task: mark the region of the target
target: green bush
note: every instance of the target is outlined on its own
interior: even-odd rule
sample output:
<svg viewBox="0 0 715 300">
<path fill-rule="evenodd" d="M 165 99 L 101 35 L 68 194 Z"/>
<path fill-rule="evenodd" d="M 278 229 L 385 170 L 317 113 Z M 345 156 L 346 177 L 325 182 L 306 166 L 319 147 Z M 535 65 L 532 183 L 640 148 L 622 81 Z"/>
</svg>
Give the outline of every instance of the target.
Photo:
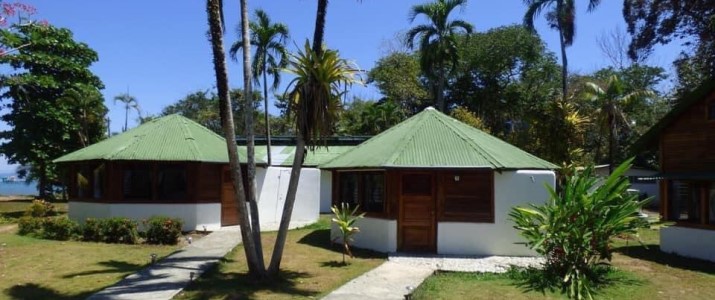
<svg viewBox="0 0 715 300">
<path fill-rule="evenodd" d="M 73 238 L 77 236 L 79 229 L 79 225 L 65 216 L 60 217 L 49 217 L 42 219 L 42 230 L 41 237 L 45 239 L 58 240 L 68 240 Z"/>
<path fill-rule="evenodd" d="M 34 217 L 25 216 L 18 219 L 18 234 L 30 236 L 41 237 L 43 224 L 43 219 Z"/>
<path fill-rule="evenodd" d="M 89 241 L 111 243 L 133 244 L 137 243 L 138 237 L 137 226 L 137 222 L 127 218 L 115 217 L 116 218 L 96 219 L 88 218 L 83 226 L 81 227 L 82 237 L 84 241 Z"/>
<path fill-rule="evenodd" d="M 636 235 L 638 228 L 647 226 L 647 222 L 638 217 L 639 210 L 649 200 L 639 201 L 638 195 L 626 193 L 630 185 L 624 174 L 631 165 L 632 158 L 622 164 L 604 181 L 599 181 L 593 174 L 593 167 L 580 171 L 575 171 L 567 177 L 559 193 L 549 186 L 546 187 L 550 194 L 550 198 L 545 205 L 533 205 L 529 208 L 519 207 L 513 208 L 509 215 L 516 224 L 516 228 L 527 241 L 527 246 L 544 256 L 546 260 L 541 279 L 547 280 L 574 299 L 591 298 L 593 289 L 603 281 L 605 272 L 599 267 L 612 259 L 612 238 L 621 235 Z"/>
<path fill-rule="evenodd" d="M 145 234 L 146 242 L 150 244 L 160 244 L 173 245 L 177 243 L 178 239 L 181 235 L 181 230 L 183 226 L 183 221 L 178 218 L 172 218 L 164 216 L 153 216 L 144 222 Z"/>
<path fill-rule="evenodd" d="M 42 200 L 33 200 L 32 204 L 25 210 L 24 215 L 28 217 L 35 217 L 39 218 L 43 217 L 54 216 L 57 214 L 56 210 L 53 204 L 49 202 Z"/>
</svg>

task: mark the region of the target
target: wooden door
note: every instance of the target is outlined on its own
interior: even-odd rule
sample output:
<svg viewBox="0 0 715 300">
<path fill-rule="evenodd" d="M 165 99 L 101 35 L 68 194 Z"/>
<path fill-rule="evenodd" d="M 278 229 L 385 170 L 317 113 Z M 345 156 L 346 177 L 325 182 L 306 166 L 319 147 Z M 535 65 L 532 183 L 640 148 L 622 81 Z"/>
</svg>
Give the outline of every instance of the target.
<svg viewBox="0 0 715 300">
<path fill-rule="evenodd" d="M 230 171 L 228 167 L 223 167 L 225 168 L 221 168 L 221 178 L 222 182 L 221 187 L 221 226 L 239 225 L 239 218 L 237 204 L 235 199 L 234 190 L 230 174 Z"/>
<path fill-rule="evenodd" d="M 436 252 L 436 236 L 435 199 L 434 174 L 429 172 L 417 173 L 410 172 L 401 174 L 399 215 L 398 224 L 398 247 L 400 251 L 415 252 Z"/>
</svg>

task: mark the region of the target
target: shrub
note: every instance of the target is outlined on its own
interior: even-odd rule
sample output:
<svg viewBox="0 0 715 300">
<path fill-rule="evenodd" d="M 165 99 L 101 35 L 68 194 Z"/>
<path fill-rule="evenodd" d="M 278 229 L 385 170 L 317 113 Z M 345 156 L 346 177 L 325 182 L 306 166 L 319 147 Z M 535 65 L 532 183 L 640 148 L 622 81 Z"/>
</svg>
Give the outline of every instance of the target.
<svg viewBox="0 0 715 300">
<path fill-rule="evenodd" d="M 566 178 L 563 187 L 558 193 L 549 186 L 546 187 L 550 194 L 550 198 L 545 205 L 533 205 L 529 208 L 519 207 L 513 208 L 509 215 L 516 224 L 516 228 L 527 241 L 527 246 L 546 258 L 543 274 L 544 278 L 551 281 L 570 297 L 577 298 L 590 298 L 594 287 L 603 281 L 604 274 L 598 266 L 610 261 L 612 256 L 611 239 L 619 235 L 636 234 L 638 228 L 647 226 L 647 222 L 638 217 L 639 210 L 649 200 L 639 201 L 637 195 L 626 192 L 630 185 L 624 174 L 631 165 L 631 159 L 618 166 L 608 178 L 601 182 L 594 176 L 592 167 L 576 172 Z"/>
<path fill-rule="evenodd" d="M 81 229 L 83 240 L 88 241 L 112 243 L 134 244 L 138 241 L 137 222 L 127 218 L 115 217 L 116 218 L 96 219 L 88 218 L 85 222 Z"/>
<path fill-rule="evenodd" d="M 342 254 L 343 264 L 345 264 L 345 254 L 347 254 L 351 257 L 353 257 L 350 247 L 350 243 L 353 241 L 352 236 L 359 232 L 359 228 L 353 225 L 357 220 L 364 217 L 364 213 L 357 215 L 358 206 L 350 210 L 349 204 L 342 202 L 340 208 L 334 205 L 330 208 L 334 214 L 332 220 L 337 226 L 340 231 L 341 235 L 332 240 L 334 242 L 339 239 L 341 240 L 343 247 L 343 256 Z"/>
<path fill-rule="evenodd" d="M 25 216 L 18 219 L 18 234 L 23 235 L 33 236 L 40 237 L 42 232 L 43 220 L 40 218 Z"/>
<path fill-rule="evenodd" d="M 42 200 L 33 200 L 32 204 L 26 209 L 24 215 L 30 217 L 35 217 L 39 218 L 43 217 L 54 216 L 57 214 L 56 210 L 53 204 L 49 202 Z"/>
<path fill-rule="evenodd" d="M 150 244 L 162 244 L 173 245 L 177 243 L 178 239 L 181 235 L 181 230 L 183 226 L 183 221 L 178 218 L 172 218 L 164 216 L 153 216 L 143 222 L 145 230 L 145 234 L 146 242 Z"/>
<path fill-rule="evenodd" d="M 58 240 L 68 240 L 74 238 L 77 234 L 79 230 L 79 225 L 65 216 L 60 217 L 49 217 L 42 219 L 42 232 L 41 237 L 45 239 Z"/>
<path fill-rule="evenodd" d="M 137 226 L 137 222 L 127 218 L 117 217 L 104 219 L 101 226 L 101 234 L 105 243 L 112 243 L 135 244 L 138 238 Z"/>
</svg>

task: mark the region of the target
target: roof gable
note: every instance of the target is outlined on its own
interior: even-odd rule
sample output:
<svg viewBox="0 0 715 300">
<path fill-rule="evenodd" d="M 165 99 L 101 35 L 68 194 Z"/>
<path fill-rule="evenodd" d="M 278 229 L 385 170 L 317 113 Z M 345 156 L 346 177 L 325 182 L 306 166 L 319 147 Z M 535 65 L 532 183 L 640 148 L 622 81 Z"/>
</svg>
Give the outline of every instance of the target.
<svg viewBox="0 0 715 300">
<path fill-rule="evenodd" d="M 225 139 L 201 125 L 189 119 L 177 114 L 155 119 L 130 130 L 58 158 L 54 162 L 58 163 L 94 160 L 131 160 L 154 161 L 186 161 L 224 163 L 228 163 L 228 155 Z M 239 159 L 245 162 L 245 151 L 239 151 Z"/>
<path fill-rule="evenodd" d="M 400 167 L 429 168 L 460 167 L 502 169 L 555 169 L 557 166 L 530 154 L 497 138 L 450 117 L 430 107 L 395 126 L 368 140 L 351 150 L 320 166 L 327 169 L 350 168 Z"/>
</svg>

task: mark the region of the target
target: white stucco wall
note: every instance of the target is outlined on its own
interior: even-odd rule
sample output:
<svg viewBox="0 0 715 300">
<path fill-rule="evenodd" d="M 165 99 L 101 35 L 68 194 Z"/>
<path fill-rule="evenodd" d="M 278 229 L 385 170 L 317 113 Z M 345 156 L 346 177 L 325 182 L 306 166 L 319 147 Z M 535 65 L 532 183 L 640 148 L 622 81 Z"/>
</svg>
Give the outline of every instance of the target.
<svg viewBox="0 0 715 300">
<path fill-rule="evenodd" d="M 368 249 L 381 252 L 395 252 L 397 249 L 397 221 L 377 218 L 364 217 L 356 222 L 356 226 L 359 228 L 360 232 L 354 235 L 352 245 L 359 248 Z M 334 222 L 331 227 L 331 241 L 340 236 L 340 232 Z M 341 238 L 338 238 L 336 242 L 340 242 Z"/>
<path fill-rule="evenodd" d="M 702 229 L 690 228 L 675 226 L 662 228 L 660 231 L 660 250 L 667 253 L 672 253 L 687 257 L 696 258 L 715 262 L 715 231 Z"/>
<path fill-rule="evenodd" d="M 545 203 L 549 196 L 543 185 L 547 184 L 553 187 L 555 183 L 555 175 L 553 171 L 535 171 L 522 170 L 518 171 L 509 171 L 495 172 L 494 176 L 495 192 L 495 224 L 481 223 L 439 222 L 437 228 L 437 250 L 439 254 L 466 255 L 494 255 L 517 256 L 532 256 L 537 254 L 523 245 L 524 241 L 513 227 L 513 222 L 508 219 L 508 213 L 513 206 L 526 206 L 530 203 Z"/>
<path fill-rule="evenodd" d="M 321 170 L 320 181 L 320 213 L 331 213 L 332 197 L 332 171 L 325 171 Z"/>
<path fill-rule="evenodd" d="M 141 227 L 141 221 L 155 215 L 175 217 L 182 219 L 184 223 L 182 230 L 186 231 L 197 230 L 216 230 L 220 228 L 221 211 L 221 207 L 220 203 L 198 203 L 176 204 L 115 204 L 75 202 L 69 201 L 69 217 L 75 221 L 82 222 L 87 218 L 95 218 L 126 217 L 138 221 Z"/>
<path fill-rule="evenodd" d="M 267 168 L 257 168 L 256 175 L 256 184 L 258 200 L 259 213 L 262 231 L 269 231 L 278 229 L 286 196 L 291 170 L 289 167 L 278 167 L 272 166 Z M 320 195 L 321 171 L 314 168 L 303 168 L 301 172 L 296 199 L 291 218 L 290 228 L 295 228 L 304 226 L 318 221 L 320 206 Z"/>
</svg>

